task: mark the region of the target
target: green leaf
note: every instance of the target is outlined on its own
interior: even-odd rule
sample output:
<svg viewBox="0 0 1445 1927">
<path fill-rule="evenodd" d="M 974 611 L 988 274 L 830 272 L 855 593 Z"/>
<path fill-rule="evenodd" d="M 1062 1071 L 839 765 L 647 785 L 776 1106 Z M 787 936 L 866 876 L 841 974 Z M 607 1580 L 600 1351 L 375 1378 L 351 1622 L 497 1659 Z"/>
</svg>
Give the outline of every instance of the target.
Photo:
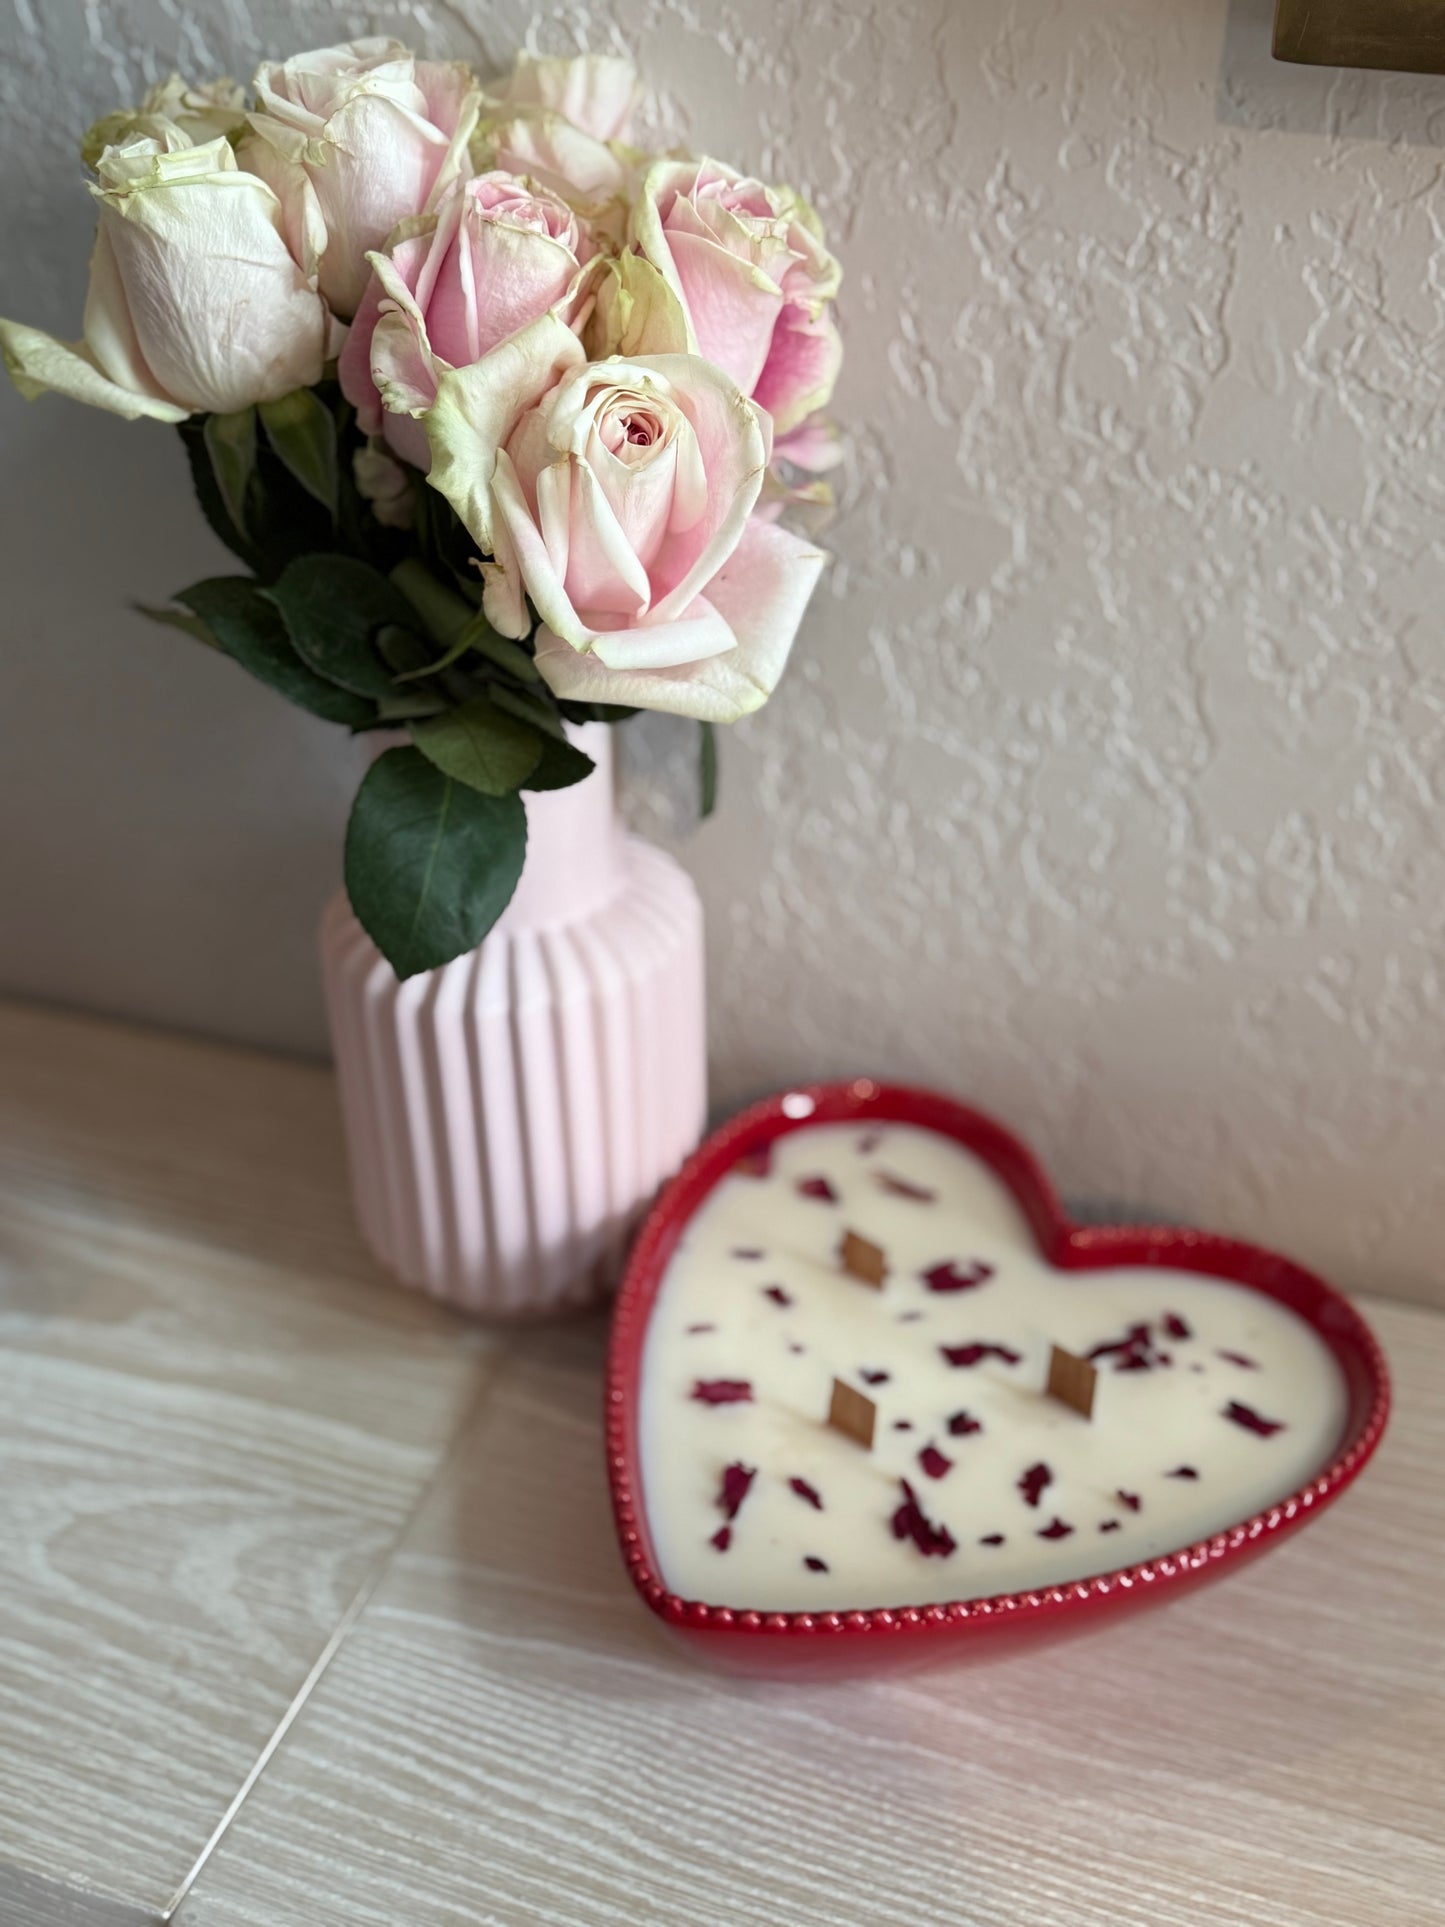
<svg viewBox="0 0 1445 1927">
<path fill-rule="evenodd" d="M 479 614 L 470 633 L 470 646 L 485 658 L 524 683 L 540 684 L 542 679 L 532 656 L 516 642 L 499 634 L 485 618 Z"/>
<path fill-rule="evenodd" d="M 398 679 L 403 681 L 440 673 L 455 664 L 465 654 L 476 652 L 524 683 L 540 683 L 541 679 L 532 657 L 514 641 L 500 636 L 482 614 L 477 613 L 457 635 L 440 658 L 410 671 Z"/>
<path fill-rule="evenodd" d="M 250 567 L 255 566 L 258 557 L 251 543 L 238 532 L 219 489 L 205 440 L 204 425 L 198 418 L 193 417 L 177 425 L 185 450 L 196 497 L 209 526 L 222 543 Z"/>
<path fill-rule="evenodd" d="M 430 648 L 426 640 L 410 628 L 404 628 L 389 622 L 378 627 L 374 639 L 374 646 L 391 672 L 395 683 L 405 684 L 429 673 Z"/>
<path fill-rule="evenodd" d="M 501 685 L 494 685 L 488 690 L 492 700 L 499 706 L 561 742 L 566 740 L 563 724 L 549 697 Z"/>
<path fill-rule="evenodd" d="M 542 754 L 542 737 L 525 723 L 497 707 L 485 696 L 478 696 L 431 720 L 414 723 L 410 731 L 413 742 L 436 767 L 470 788 L 492 797 L 513 793 L 535 769 Z"/>
<path fill-rule="evenodd" d="M 712 722 L 702 721 L 700 727 L 699 771 L 700 793 L 700 813 L 705 821 L 715 810 L 717 795 L 717 750 L 715 730 Z"/>
<path fill-rule="evenodd" d="M 265 593 L 280 612 L 299 657 L 319 675 L 353 693 L 378 698 L 392 693 L 393 674 L 373 645 L 374 634 L 385 625 L 412 629 L 415 621 L 409 606 L 384 576 L 364 562 L 334 554 L 314 554 L 294 559 Z"/>
<path fill-rule="evenodd" d="M 297 656 L 279 613 L 252 579 L 239 577 L 205 579 L 173 597 L 200 619 L 217 646 L 251 674 L 298 706 L 326 720 L 355 728 L 363 727 L 374 719 L 374 705 L 318 676 Z"/>
<path fill-rule="evenodd" d="M 436 695 L 418 691 L 399 691 L 377 701 L 376 714 L 379 721 L 390 726 L 410 722 L 417 719 L 437 716 L 445 712 L 445 702 Z"/>
<path fill-rule="evenodd" d="M 259 404 L 259 411 L 271 448 L 298 482 L 336 518 L 338 499 L 336 420 L 312 390 L 301 388 L 277 400 Z"/>
<path fill-rule="evenodd" d="M 535 791 L 561 789 L 582 781 L 596 769 L 595 761 L 571 744 L 549 736 L 544 739 L 541 759 L 521 787 Z"/>
<path fill-rule="evenodd" d="M 396 680 L 401 684 L 438 674 L 453 666 L 462 656 L 470 652 L 472 646 L 467 632 L 463 631 L 441 656 L 397 675 Z"/>
<path fill-rule="evenodd" d="M 240 535 L 219 489 L 206 441 L 204 418 L 197 416 L 176 425 L 184 446 L 196 496 L 212 532 L 263 582 L 273 581 L 287 562 L 304 554 L 331 550 L 339 539 L 331 517 L 297 481 L 263 436 L 257 439 L 255 471 L 246 498 L 246 537 Z"/>
<path fill-rule="evenodd" d="M 450 653 L 472 623 L 475 612 L 472 606 L 437 579 L 417 558 L 408 556 L 391 571 L 391 582 L 419 617 L 427 631 L 441 648 Z"/>
<path fill-rule="evenodd" d="M 249 407 L 233 413 L 208 415 L 204 420 L 203 440 L 220 497 L 237 532 L 245 540 L 247 535 L 246 498 L 256 468 L 257 448 L 255 408 Z"/>
<path fill-rule="evenodd" d="M 219 646 L 209 627 L 199 617 L 184 611 L 134 602 L 132 607 L 156 623 L 175 628 L 216 650 Z"/>
<path fill-rule="evenodd" d="M 353 911 L 402 980 L 447 962 L 479 944 L 513 896 L 526 855 L 526 814 L 520 796 L 489 797 L 447 776 L 414 747 L 389 750 L 372 765 L 356 797 L 345 837 L 345 883 Z"/>
</svg>

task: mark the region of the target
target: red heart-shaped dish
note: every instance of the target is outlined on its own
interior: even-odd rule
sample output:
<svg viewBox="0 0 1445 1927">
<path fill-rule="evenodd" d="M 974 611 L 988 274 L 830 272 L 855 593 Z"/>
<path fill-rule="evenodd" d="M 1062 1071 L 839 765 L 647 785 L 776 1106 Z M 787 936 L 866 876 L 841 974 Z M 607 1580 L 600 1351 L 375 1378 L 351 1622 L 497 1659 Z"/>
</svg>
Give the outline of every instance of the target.
<svg viewBox="0 0 1445 1927">
<path fill-rule="evenodd" d="M 911 1666 L 942 1657 L 988 1657 L 1103 1624 L 1228 1573 L 1313 1518 L 1356 1478 L 1382 1437 L 1389 1407 L 1389 1383 L 1382 1352 L 1362 1318 L 1342 1296 L 1312 1274 L 1266 1250 L 1183 1227 L 1078 1225 L 1070 1221 L 1032 1152 L 999 1124 L 940 1095 L 863 1080 L 793 1090 L 756 1104 L 713 1134 L 658 1199 L 636 1241 L 615 1311 L 608 1367 L 607 1445 L 612 1497 L 621 1550 L 638 1591 L 656 1614 L 691 1644 L 699 1656 L 742 1672 L 818 1677 Z M 754 1604 L 719 1604 L 684 1595 L 669 1584 L 649 1520 L 643 1433 L 660 1422 L 654 1415 L 644 1422 L 644 1372 L 659 1294 L 688 1232 L 725 1179 L 736 1180 L 720 1196 L 732 1215 L 719 1221 L 735 1236 L 753 1202 L 737 1186 L 742 1177 L 768 1176 L 776 1159 L 783 1172 L 773 1186 L 773 1228 L 783 1229 L 771 1264 L 754 1265 L 747 1280 L 722 1286 L 722 1294 L 746 1292 L 745 1319 L 736 1325 L 752 1351 L 741 1354 L 742 1363 L 759 1354 L 759 1290 L 784 1314 L 812 1306 L 813 1326 L 793 1326 L 831 1341 L 847 1325 L 854 1336 L 860 1317 L 894 1346 L 890 1364 L 905 1342 L 917 1346 L 918 1374 L 933 1373 L 930 1412 L 936 1412 L 940 1353 L 949 1366 L 976 1366 L 981 1360 L 993 1370 L 967 1373 L 967 1392 L 989 1419 L 993 1487 L 1011 1426 L 1054 1426 L 1064 1474 L 1056 1492 L 1069 1492 L 1074 1459 L 1092 1465 L 1089 1455 L 1107 1448 L 1153 1446 L 1183 1413 L 1184 1437 L 1202 1435 L 1198 1413 L 1223 1414 L 1230 1442 L 1219 1449 L 1224 1462 L 1238 1468 L 1241 1435 L 1267 1440 L 1287 1428 L 1233 1399 L 1219 1407 L 1217 1359 L 1255 1370 L 1255 1383 L 1271 1386 L 1268 1374 L 1256 1371 L 1257 1361 L 1208 1341 L 1227 1336 L 1212 1313 L 1226 1300 L 1236 1306 L 1239 1294 L 1176 1282 L 1177 1295 L 1193 1289 L 1205 1308 L 1203 1326 L 1197 1331 L 1176 1312 L 1158 1314 L 1163 1322 L 1127 1325 L 1124 1337 L 1092 1346 L 1101 1374 L 1171 1367 L 1148 1394 L 1155 1402 L 1128 1404 L 1137 1396 L 1132 1377 L 1113 1396 L 1114 1434 L 1065 1410 L 1060 1419 L 1053 1403 L 1044 1399 L 1036 1361 L 1015 1333 L 1013 1343 L 933 1343 L 940 1336 L 967 1336 L 958 1308 L 1003 1304 L 1001 1275 L 987 1297 L 973 1287 L 995 1276 L 996 1265 L 967 1257 L 925 1268 L 918 1239 L 898 1231 L 897 1207 L 889 1201 L 899 1251 L 908 1254 L 899 1283 L 888 1287 L 886 1328 L 881 1322 L 885 1300 L 863 1271 L 847 1276 L 833 1267 L 833 1241 L 857 1226 L 847 1221 L 884 1213 L 875 1189 L 864 1195 L 858 1160 L 880 1142 L 897 1147 L 888 1154 L 896 1166 L 910 1144 L 935 1175 L 942 1166 L 928 1163 L 928 1145 L 943 1139 L 953 1165 L 976 1173 L 1001 1201 L 1015 1228 L 1015 1272 L 1028 1274 L 1010 1310 L 1027 1302 L 1036 1317 L 1064 1325 L 1063 1340 L 1082 1351 L 1098 1333 L 1082 1330 L 1083 1312 L 1108 1303 L 1137 1305 L 1141 1283 L 1159 1291 L 1186 1272 L 1255 1294 L 1272 1304 L 1245 1307 L 1251 1330 L 1289 1332 L 1330 1379 L 1328 1405 L 1322 1388 L 1309 1426 L 1294 1428 L 1295 1490 L 1281 1491 L 1268 1504 L 1259 1500 L 1261 1478 L 1268 1484 L 1269 1467 L 1290 1464 L 1286 1456 L 1255 1466 L 1241 1489 L 1255 1488 L 1249 1515 L 1139 1562 L 1100 1572 L 1100 1547 L 1091 1532 L 1123 1532 L 1116 1544 L 1123 1550 L 1136 1523 L 1128 1515 L 1106 1517 L 1115 1499 L 1138 1513 L 1140 1500 L 1122 1489 L 1111 1493 L 1100 1481 L 1112 1479 L 1103 1460 L 1089 1476 L 1076 1476 L 1074 1512 L 1081 1535 L 1071 1556 L 1055 1546 L 1038 1548 L 1033 1540 L 1058 1540 L 1074 1533 L 1074 1522 L 1055 1517 L 1042 1528 L 1048 1509 L 1019 1513 L 1013 1546 L 1004 1556 L 1038 1571 L 1073 1557 L 1080 1578 L 1056 1577 L 1031 1589 L 986 1592 L 987 1555 L 972 1548 L 1005 1545 L 1005 1534 L 978 1535 L 955 1573 L 949 1561 L 918 1556 L 958 1550 L 953 1533 L 932 1522 L 941 1487 L 928 1479 L 944 1477 L 960 1455 L 959 1448 L 977 1452 L 979 1441 L 942 1437 L 947 1454 L 929 1442 L 917 1459 L 928 1476 L 885 1480 L 902 1486 L 904 1502 L 890 1519 L 872 1506 L 891 1467 L 896 1475 L 902 1452 L 914 1450 L 924 1433 L 903 1441 L 891 1438 L 914 1430 L 911 1419 L 895 1419 L 870 1456 L 847 1462 L 838 1453 L 860 1452 L 825 1428 L 826 1388 L 837 1364 L 785 1361 L 794 1373 L 787 1386 L 803 1385 L 801 1397 L 775 1398 L 764 1422 L 737 1413 L 764 1411 L 753 1403 L 750 1380 L 698 1379 L 689 1395 L 676 1389 L 678 1370 L 667 1381 L 667 1435 L 658 1485 L 674 1484 L 673 1463 L 682 1464 L 690 1496 L 699 1493 L 705 1475 L 714 1483 L 724 1474 L 716 1500 L 726 1522 L 734 1521 L 757 1471 L 741 1463 L 740 1450 L 750 1450 L 762 1465 L 758 1442 L 777 1438 L 780 1426 L 792 1426 L 786 1436 L 834 1455 L 834 1468 L 866 1467 L 868 1507 L 851 1523 L 845 1506 L 827 1521 L 829 1558 L 846 1568 L 862 1533 L 876 1558 L 890 1560 L 892 1577 L 874 1593 L 897 1601 L 919 1573 L 918 1604 L 826 1606 L 826 1586 L 850 1586 L 855 1590 L 872 1582 L 838 1575 L 819 1581 L 801 1577 L 805 1565 L 811 1573 L 829 1574 L 829 1563 L 820 1557 L 798 1558 L 799 1548 L 824 1530 L 820 1495 L 806 1479 L 785 1477 L 791 1464 L 766 1466 L 757 1489 L 764 1494 L 754 1527 L 753 1564 L 716 1560 L 717 1584 L 706 1588 L 726 1598 L 751 1582 L 758 1560 L 786 1560 L 788 1572 L 771 1574 L 759 1594 L 770 1589 L 792 1603 L 803 1585 L 824 1585 L 817 1604 L 773 1609 L 756 1594 Z M 1198 1481 L 1202 1474 L 1188 1466 L 1150 1468 L 1159 1495 L 1153 1533 L 1168 1532 L 1173 1503 L 1176 1517 L 1201 1519 L 1196 1494 L 1172 1487 L 1166 1497 L 1162 1479 Z M 696 1575 L 703 1545 L 726 1552 L 734 1535 L 714 1511 L 695 1528 L 689 1523 L 687 1558 L 676 1563 Z M 817 1161 L 819 1146 L 840 1146 L 840 1155 L 853 1160 L 840 1192 L 819 1176 L 800 1177 L 798 1159 Z M 947 1174 L 941 1192 L 871 1169 L 869 1182 L 903 1200 L 955 1195 L 947 1191 Z M 703 1459 L 686 1431 L 702 1407 L 722 1406 L 718 1419 L 704 1417 L 700 1423 L 732 1427 L 731 1444 L 723 1430 L 707 1434 L 709 1453 Z M 1053 1476 L 1043 1464 L 1026 1470 L 1015 1506 L 1036 1507 Z M 673 1332 L 715 1333 L 720 1328 L 712 1320 L 684 1326 L 672 1308 L 658 1327 L 657 1347 L 676 1344 Z M 790 1537 L 779 1532 L 787 1487 L 807 1503 L 797 1509 L 809 1523 Z M 1292 1390 L 1310 1399 L 1309 1372 L 1295 1360 L 1293 1379 L 1276 1377 L 1276 1400 Z M 970 1476 L 947 1488 L 977 1512 L 977 1493 L 989 1482 Z M 842 1134 L 821 1132 L 790 1145 L 779 1142 L 822 1125 L 864 1127 L 846 1146 Z M 895 1400 L 888 1413 L 914 1409 L 896 1402 L 912 1368 L 907 1357 L 893 1385 L 872 1395 Z M 945 1429 L 956 1433 L 982 1433 L 985 1425 L 961 1409 Z M 1072 1294 L 1087 1281 L 1068 1274 L 1096 1273 L 1094 1306 Z M 782 1272 L 784 1259 L 791 1259 L 790 1284 L 762 1284 L 764 1273 Z M 678 1263 L 699 1270 L 693 1247 L 707 1244 L 698 1232 Z M 993 1328 L 1003 1323 L 997 1312 L 982 1318 L 970 1312 L 972 1327 Z M 732 1247 L 727 1258 L 764 1259 L 765 1251 Z M 771 1341 L 772 1352 L 807 1353 L 809 1346 Z M 892 1327 L 932 1318 L 928 1331 L 914 1324 L 906 1341 Z M 1214 1508 L 1230 1503 L 1228 1472 Z M 809 1220 L 805 1237 L 798 1212 L 828 1213 Z M 870 1383 L 890 1378 L 888 1370 L 860 1376 Z M 934 1221 L 940 1234 L 953 1222 L 938 1214 Z M 1192 1351 L 1171 1341 L 1177 1338 L 1200 1341 Z M 928 1420 L 922 1431 L 943 1431 L 942 1421 Z M 986 1521 L 970 1512 L 970 1534 Z M 887 1542 L 889 1523 L 903 1553 Z M 1011 1495 L 1014 1462 L 1004 1467 Z M 956 1583 L 966 1596 L 947 1596 Z M 794 1194 L 816 1202 L 799 1207 Z M 700 1402 L 696 1408 L 679 1402 L 685 1397 Z M 1059 1331 L 1035 1325 L 1058 1340 Z M 843 1300 L 821 1295 L 842 1290 Z M 1051 1295 L 1053 1310 L 1039 1311 Z M 944 1332 L 946 1311 L 954 1329 Z M 975 1472 L 988 1464 L 976 1457 Z"/>
</svg>

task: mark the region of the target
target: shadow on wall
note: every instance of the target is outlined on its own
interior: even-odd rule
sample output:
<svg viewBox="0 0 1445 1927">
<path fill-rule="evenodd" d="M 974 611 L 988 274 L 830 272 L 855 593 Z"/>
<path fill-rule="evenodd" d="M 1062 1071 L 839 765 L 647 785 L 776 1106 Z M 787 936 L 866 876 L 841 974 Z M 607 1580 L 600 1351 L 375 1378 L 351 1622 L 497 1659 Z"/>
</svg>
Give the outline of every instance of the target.
<svg viewBox="0 0 1445 1927">
<path fill-rule="evenodd" d="M 135 602 L 164 603 L 177 588 L 237 566 L 200 520 L 177 436 L 157 424 L 133 424 L 48 396 L 28 405 L 6 387 L 0 394 L 0 519 L 6 531 L 6 593 L 0 620 L 6 687 L 0 734 L 5 799 L 18 833 L 0 840 L 0 989 L 317 1055 L 326 1048 L 313 951 L 314 923 L 339 874 L 342 826 L 360 768 L 344 734 L 289 710 L 227 661 L 135 612 Z"/>
<path fill-rule="evenodd" d="M 177 588 L 239 567 L 201 520 L 175 431 L 155 423 L 134 423 L 51 396 L 27 404 L 0 378 L 0 524 L 4 529 L 5 592 L 0 611 L 6 699 L 0 707 L 0 789 L 14 833 L 0 839 L 0 991 L 319 1056 L 327 1046 L 314 949 L 315 920 L 339 877 L 342 830 L 361 765 L 345 734 L 293 711 L 226 661 L 135 612 L 134 603 L 164 603 Z M 80 336 L 94 220 L 74 145 L 87 113 L 78 107 L 73 124 L 45 128 L 28 190 L 2 216 L 7 256 L 28 268 L 0 297 L 0 311 L 72 340 Z M 100 111 L 105 90 L 85 106 Z"/>
<path fill-rule="evenodd" d="M 1275 60 L 1271 54 L 1275 0 L 1229 0 L 1216 94 L 1216 109 L 1219 122 L 1251 129 L 1403 143 L 1415 146 L 1445 146 L 1445 77 L 1302 65 Z"/>
</svg>

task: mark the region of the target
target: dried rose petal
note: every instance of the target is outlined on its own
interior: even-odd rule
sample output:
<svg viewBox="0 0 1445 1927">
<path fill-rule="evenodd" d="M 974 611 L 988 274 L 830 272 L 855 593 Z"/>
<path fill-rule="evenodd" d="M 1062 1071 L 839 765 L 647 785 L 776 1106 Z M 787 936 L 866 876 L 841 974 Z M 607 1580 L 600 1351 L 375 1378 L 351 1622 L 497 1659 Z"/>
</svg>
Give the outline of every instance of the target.
<svg viewBox="0 0 1445 1927">
<path fill-rule="evenodd" d="M 810 1483 L 799 1477 L 791 1477 L 788 1482 L 790 1489 L 801 1498 L 818 1510 L 824 1509 L 824 1503 L 819 1493 Z"/>
<path fill-rule="evenodd" d="M 991 1357 L 996 1357 L 1003 1363 L 1011 1365 L 1021 1362 L 1022 1354 L 1004 1345 L 988 1342 L 975 1342 L 957 1346 L 941 1346 L 940 1350 L 950 1366 L 970 1368 Z"/>
<path fill-rule="evenodd" d="M 732 1168 L 738 1174 L 758 1178 L 767 1177 L 771 1173 L 772 1149 L 770 1144 L 746 1154 L 737 1160 Z"/>
<path fill-rule="evenodd" d="M 690 1396 L 693 1400 L 711 1405 L 719 1405 L 740 1402 L 752 1402 L 753 1388 L 750 1381 L 725 1379 L 699 1380 L 694 1383 Z"/>
<path fill-rule="evenodd" d="M 918 1455 L 919 1463 L 925 1474 L 934 1479 L 942 1479 L 952 1468 L 953 1462 L 934 1446 L 930 1443 L 923 1448 Z"/>
<path fill-rule="evenodd" d="M 729 1522 L 735 1518 L 751 1487 L 756 1475 L 756 1468 L 747 1467 L 740 1462 L 735 1462 L 728 1465 L 724 1470 L 716 1503 Z"/>
<path fill-rule="evenodd" d="M 1257 1362 L 1248 1356 L 1236 1351 L 1225 1349 L 1219 1349 L 1216 1355 L 1228 1362 L 1246 1370 L 1255 1370 L 1259 1369 Z"/>
<path fill-rule="evenodd" d="M 1199 1480 L 1199 1473 L 1194 1467 L 1187 1465 L 1182 1465 L 1164 1475 L 1171 1478 L 1189 1481 Z"/>
<path fill-rule="evenodd" d="M 1038 1530 L 1036 1536 L 1050 1540 L 1058 1540 L 1071 1535 L 1074 1529 L 1071 1525 L 1056 1516 L 1049 1526 Z"/>
<path fill-rule="evenodd" d="M 763 1288 L 763 1295 L 780 1307 L 789 1307 L 793 1302 L 792 1296 L 779 1284 L 771 1284 Z"/>
<path fill-rule="evenodd" d="M 952 1260 L 946 1260 L 921 1274 L 929 1291 L 940 1293 L 952 1293 L 973 1289 L 985 1283 L 995 1275 L 995 1267 L 982 1260 L 970 1261 L 966 1267 L 961 1267 Z"/>
<path fill-rule="evenodd" d="M 1123 1338 L 1100 1342 L 1085 1355 L 1091 1360 L 1150 1346 L 1150 1326 L 1145 1322 L 1128 1327 Z"/>
<path fill-rule="evenodd" d="M 1115 1494 L 1116 1498 L 1130 1510 L 1137 1513 L 1141 1509 L 1142 1501 L 1139 1495 L 1119 1489 Z"/>
<path fill-rule="evenodd" d="M 903 1432 L 914 1430 L 912 1421 L 904 1419 L 894 1421 L 892 1429 Z"/>
<path fill-rule="evenodd" d="M 919 1202 L 936 1202 L 937 1194 L 934 1190 L 912 1183 L 885 1171 L 875 1173 L 876 1182 L 890 1195 Z"/>
<path fill-rule="evenodd" d="M 1168 1312 L 1163 1315 L 1162 1323 L 1165 1334 L 1171 1339 L 1177 1341 L 1185 1341 L 1192 1337 L 1192 1330 L 1182 1317 L 1172 1312 Z"/>
<path fill-rule="evenodd" d="M 766 1255 L 762 1248 L 750 1247 L 734 1247 L 729 1254 L 735 1259 L 742 1261 L 759 1261 Z"/>
<path fill-rule="evenodd" d="M 966 1436 L 983 1431 L 982 1422 L 974 1417 L 966 1410 L 961 1409 L 948 1419 L 948 1432 L 954 1436 Z"/>
<path fill-rule="evenodd" d="M 732 1537 L 731 1526 L 723 1525 L 712 1536 L 709 1543 L 720 1552 L 724 1552 L 729 1548 Z"/>
<path fill-rule="evenodd" d="M 1006 1543 L 1005 1535 L 998 1532 L 981 1537 L 978 1542 L 980 1545 L 997 1546 Z"/>
<path fill-rule="evenodd" d="M 925 1556 L 949 1557 L 956 1549 L 956 1542 L 946 1526 L 934 1524 L 925 1515 L 908 1480 L 899 1480 L 905 1499 L 892 1515 L 891 1526 L 894 1537 L 898 1539 L 911 1539 L 917 1549 Z"/>
<path fill-rule="evenodd" d="M 860 1369 L 859 1376 L 865 1384 L 876 1385 L 888 1382 L 892 1375 L 887 1369 Z"/>
<path fill-rule="evenodd" d="M 1284 1427 L 1284 1422 L 1272 1420 L 1263 1416 L 1249 1406 L 1237 1401 L 1231 1401 L 1222 1414 L 1244 1428 L 1262 1437 L 1272 1436 Z"/>
<path fill-rule="evenodd" d="M 807 1555 L 802 1562 L 809 1571 L 826 1573 L 830 1570 L 827 1564 L 823 1559 L 813 1555 Z"/>
<path fill-rule="evenodd" d="M 703 1322 L 690 1324 L 686 1328 L 686 1333 L 690 1335 L 707 1333 L 717 1330 L 715 1323 Z"/>
<path fill-rule="evenodd" d="M 1154 1348 L 1149 1323 L 1137 1323 L 1127 1328 L 1123 1338 L 1102 1342 L 1085 1354 L 1092 1361 L 1112 1356 L 1115 1360 L 1114 1370 L 1119 1371 L 1143 1371 L 1171 1363 L 1169 1355 Z"/>
<path fill-rule="evenodd" d="M 1028 1468 L 1022 1475 L 1017 1483 L 1027 1505 L 1036 1508 L 1044 1491 L 1053 1481 L 1053 1475 L 1047 1464 L 1040 1462 Z"/>
<path fill-rule="evenodd" d="M 1121 1521 L 1117 1519 L 1108 1519 L 1100 1523 L 1098 1530 L 1102 1533 L 1115 1531 L 1121 1528 Z"/>
<path fill-rule="evenodd" d="M 798 1180 L 794 1186 L 799 1195 L 831 1203 L 837 1202 L 838 1195 L 833 1186 L 826 1176 L 819 1175 Z"/>
</svg>

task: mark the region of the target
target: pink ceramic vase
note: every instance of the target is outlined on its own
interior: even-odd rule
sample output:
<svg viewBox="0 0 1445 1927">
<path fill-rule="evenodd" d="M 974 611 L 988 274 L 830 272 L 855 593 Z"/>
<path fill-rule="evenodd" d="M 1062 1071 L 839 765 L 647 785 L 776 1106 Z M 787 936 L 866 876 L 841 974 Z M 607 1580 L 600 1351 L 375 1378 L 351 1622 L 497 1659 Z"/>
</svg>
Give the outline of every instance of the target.
<svg viewBox="0 0 1445 1927">
<path fill-rule="evenodd" d="M 526 795 L 529 837 L 524 877 L 503 916 L 478 950 L 401 984 L 356 920 L 342 892 L 326 908 L 319 942 L 358 1219 L 375 1254 L 400 1280 L 474 1313 L 505 1317 L 541 1317 L 582 1307 L 612 1287 L 638 1214 L 698 1142 L 704 1122 L 706 1057 L 701 906 L 691 880 L 672 859 L 624 830 L 615 807 L 612 728 L 593 724 L 572 737 L 598 764 L 594 775 L 570 789 Z"/>
</svg>

